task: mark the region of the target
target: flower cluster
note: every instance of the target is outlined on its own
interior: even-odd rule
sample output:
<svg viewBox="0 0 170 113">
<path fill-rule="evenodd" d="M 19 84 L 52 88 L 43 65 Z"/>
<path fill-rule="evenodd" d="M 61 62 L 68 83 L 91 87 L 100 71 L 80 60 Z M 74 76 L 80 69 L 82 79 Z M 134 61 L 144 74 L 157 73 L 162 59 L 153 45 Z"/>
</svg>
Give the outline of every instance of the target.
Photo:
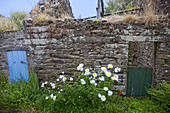
<svg viewBox="0 0 170 113">
<path fill-rule="evenodd" d="M 90 76 L 89 79 L 90 84 L 94 84 L 96 86 L 100 83 L 104 81 L 109 78 L 110 80 L 114 81 L 118 81 L 118 76 L 119 75 L 115 74 L 121 71 L 121 68 L 117 67 L 115 69 L 113 70 L 112 67 L 113 69 L 113 65 L 112 64 L 108 64 L 107 68 L 105 67 L 101 67 L 102 73 L 103 71 L 104 75 L 100 75 L 100 77 L 96 72 L 92 73 L 90 71 L 87 67 L 85 70 L 84 76 L 85 74 L 85 76 L 89 75 Z M 107 93 L 108 96 L 112 96 L 113 92 L 112 91 L 107 88 L 109 87 L 104 87 L 103 90 L 108 92 Z M 99 92 L 98 97 L 103 101 L 107 100 L 106 99 L 106 96 L 105 95 L 101 95 Z M 79 64 L 77 68 L 77 70 L 83 71 L 83 68 L 84 64 Z M 80 79 L 82 85 L 88 84 L 87 83 L 88 81 L 83 80 L 85 79 Z M 110 71 L 112 68 L 113 71 Z M 97 82 L 98 81 L 100 82 Z"/>
</svg>

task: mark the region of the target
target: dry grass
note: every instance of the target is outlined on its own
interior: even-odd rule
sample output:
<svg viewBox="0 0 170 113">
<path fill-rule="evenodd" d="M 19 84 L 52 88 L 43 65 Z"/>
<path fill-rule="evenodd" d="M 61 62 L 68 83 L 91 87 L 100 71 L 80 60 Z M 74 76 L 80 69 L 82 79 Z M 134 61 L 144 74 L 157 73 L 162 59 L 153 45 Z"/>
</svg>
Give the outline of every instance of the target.
<svg viewBox="0 0 170 113">
<path fill-rule="evenodd" d="M 62 14 L 60 18 L 56 18 L 55 16 L 51 16 L 45 12 L 41 13 L 40 13 L 35 17 L 33 18 L 34 22 L 39 22 L 47 20 L 53 20 L 51 21 L 60 20 L 71 19 L 71 17 L 65 14 Z"/>
<path fill-rule="evenodd" d="M 143 14 L 144 20 L 143 20 L 146 24 L 147 25 L 148 25 L 156 21 L 158 21 L 157 17 L 155 15 L 157 14 L 156 9 L 156 0 L 145 0 L 146 5 L 145 3 L 143 6 L 143 10 L 144 8 Z"/>
<path fill-rule="evenodd" d="M 123 15 L 118 15 L 110 16 L 106 18 L 101 19 L 103 20 L 107 20 L 109 22 L 107 23 L 118 22 L 122 22 L 129 23 L 134 22 L 140 20 L 134 15 L 130 14 L 127 14 Z"/>
<path fill-rule="evenodd" d="M 12 20 L 8 18 L 0 17 L 0 31 L 4 31 L 17 30 L 17 26 Z"/>
<path fill-rule="evenodd" d="M 59 19 L 59 20 L 72 19 L 72 17 L 71 17 L 67 14 L 62 14 L 60 18 Z"/>
<path fill-rule="evenodd" d="M 55 20 L 57 19 L 53 16 L 49 16 L 48 14 L 44 13 L 40 13 L 35 17 L 33 19 L 34 21 L 39 22 L 46 20 Z"/>
</svg>

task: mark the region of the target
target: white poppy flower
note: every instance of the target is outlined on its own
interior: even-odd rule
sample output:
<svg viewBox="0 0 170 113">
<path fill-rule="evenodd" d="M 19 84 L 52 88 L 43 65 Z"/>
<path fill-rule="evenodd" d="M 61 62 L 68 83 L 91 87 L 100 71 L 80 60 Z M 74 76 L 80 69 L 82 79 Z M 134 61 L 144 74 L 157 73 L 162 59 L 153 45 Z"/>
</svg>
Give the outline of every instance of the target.
<svg viewBox="0 0 170 113">
<path fill-rule="evenodd" d="M 52 86 L 52 89 L 55 89 L 55 86 Z"/>
<path fill-rule="evenodd" d="M 106 98 L 103 94 L 103 96 L 101 96 L 101 100 L 104 101 L 106 100 Z"/>
<path fill-rule="evenodd" d="M 97 73 L 93 73 L 93 76 L 94 78 L 97 77 Z"/>
<path fill-rule="evenodd" d="M 98 97 L 101 98 L 101 94 L 98 94 Z"/>
<path fill-rule="evenodd" d="M 78 66 L 77 69 L 78 70 L 83 71 L 83 67 L 82 66 Z"/>
<path fill-rule="evenodd" d="M 106 74 L 107 77 L 111 77 L 111 72 L 107 71 Z"/>
<path fill-rule="evenodd" d="M 106 67 L 101 67 L 102 72 L 103 71 L 107 71 Z"/>
<path fill-rule="evenodd" d="M 53 94 L 51 94 L 51 98 L 53 98 Z"/>
<path fill-rule="evenodd" d="M 114 71 L 116 73 L 120 72 L 121 70 L 121 68 L 117 67 L 116 67 Z"/>
<path fill-rule="evenodd" d="M 100 79 L 98 80 L 104 81 L 105 79 L 103 76 L 98 78 Z"/>
<path fill-rule="evenodd" d="M 89 71 L 88 67 L 86 70 L 85 68 L 85 72 L 89 72 Z"/>
<path fill-rule="evenodd" d="M 44 84 L 47 84 L 48 82 L 46 80 Z"/>
<path fill-rule="evenodd" d="M 46 99 L 50 98 L 48 97 L 44 98 Z"/>
<path fill-rule="evenodd" d="M 115 80 L 118 81 L 118 75 L 116 74 L 115 73 L 113 77 L 111 77 L 111 80 Z"/>
<path fill-rule="evenodd" d="M 74 78 L 70 77 L 70 81 L 73 81 L 73 79 Z"/>
<path fill-rule="evenodd" d="M 113 65 L 112 64 L 108 64 L 108 69 L 113 68 Z"/>
<path fill-rule="evenodd" d="M 65 75 L 60 75 L 59 77 L 61 80 L 64 76 Z"/>
<path fill-rule="evenodd" d="M 56 100 L 56 96 L 53 96 L 53 100 L 55 101 Z"/>
<path fill-rule="evenodd" d="M 109 90 L 108 92 L 108 96 L 110 96 L 114 93 L 113 92 Z"/>
<path fill-rule="evenodd" d="M 103 90 L 108 91 L 108 88 L 106 87 L 103 88 L 105 89 Z"/>
<path fill-rule="evenodd" d="M 87 83 L 84 81 L 81 82 L 83 85 Z"/>
<path fill-rule="evenodd" d="M 93 84 L 95 83 L 95 80 L 90 80 L 90 83 Z"/>
<path fill-rule="evenodd" d="M 80 79 L 81 82 L 86 80 L 84 80 L 84 79 Z"/>
<path fill-rule="evenodd" d="M 63 82 L 65 82 L 67 78 L 65 77 L 63 77 Z"/>
<path fill-rule="evenodd" d="M 80 67 L 83 67 L 85 65 L 83 64 L 79 64 Z"/>
<path fill-rule="evenodd" d="M 44 83 L 42 83 L 41 87 L 44 87 Z"/>
</svg>

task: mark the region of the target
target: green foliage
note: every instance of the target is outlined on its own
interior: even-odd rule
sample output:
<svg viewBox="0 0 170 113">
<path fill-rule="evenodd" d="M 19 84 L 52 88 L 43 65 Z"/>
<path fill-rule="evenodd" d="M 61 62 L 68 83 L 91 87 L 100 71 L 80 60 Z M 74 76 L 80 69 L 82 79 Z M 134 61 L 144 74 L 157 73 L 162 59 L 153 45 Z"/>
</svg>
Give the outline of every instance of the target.
<svg viewBox="0 0 170 113">
<path fill-rule="evenodd" d="M 33 71 L 31 71 L 29 77 L 28 85 L 29 85 L 31 89 L 39 89 L 39 81 L 35 72 Z"/>
<path fill-rule="evenodd" d="M 155 100 L 159 101 L 164 108 L 167 109 L 168 112 L 170 110 L 169 106 L 170 108 L 170 84 L 168 83 L 160 83 L 154 88 L 150 89 L 146 92 L 149 92 L 147 93 L 153 96 Z"/>
<path fill-rule="evenodd" d="M 0 76 L 0 88 L 6 87 L 4 86 L 7 84 L 7 80 L 5 76 L 1 73 Z"/>
<path fill-rule="evenodd" d="M 107 3 L 107 7 L 105 7 L 105 13 L 110 13 L 123 10 L 136 8 L 136 1 L 138 0 L 110 0 L 109 2 L 105 2 Z"/>
<path fill-rule="evenodd" d="M 22 12 L 15 12 L 11 14 L 11 20 L 13 20 L 17 26 L 18 30 L 22 30 L 24 27 L 23 22 L 24 18 L 28 15 L 26 13 Z"/>
<path fill-rule="evenodd" d="M 18 108 L 22 106 L 22 105 L 28 102 L 28 88 L 26 82 L 24 81 L 19 80 L 18 82 L 10 83 L 9 83 L 3 88 L 6 88 L 1 90 L 0 106 L 4 109 L 11 110 L 9 109 Z"/>
<path fill-rule="evenodd" d="M 19 108 L 27 108 L 28 105 L 32 105 L 31 104 L 36 97 L 40 95 L 37 94 L 42 94 L 42 93 L 41 89 L 40 91 L 37 85 L 38 83 L 38 78 L 37 78 L 35 73 L 31 73 L 30 78 L 28 83 L 23 79 L 19 79 L 18 82 L 14 82 L 12 83 L 10 82 L 5 85 L 4 88 L 0 88 L 1 92 L 0 93 L 1 96 L 0 101 L 0 108 L 2 109 L 9 110 Z"/>
</svg>

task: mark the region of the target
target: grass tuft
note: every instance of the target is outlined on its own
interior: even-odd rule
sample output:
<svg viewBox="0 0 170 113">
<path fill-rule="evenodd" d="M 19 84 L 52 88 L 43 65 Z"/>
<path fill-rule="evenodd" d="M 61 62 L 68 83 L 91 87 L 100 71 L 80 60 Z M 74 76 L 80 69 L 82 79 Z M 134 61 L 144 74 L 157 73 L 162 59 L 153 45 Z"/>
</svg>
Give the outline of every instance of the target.
<svg viewBox="0 0 170 113">
<path fill-rule="evenodd" d="M 0 17 L 0 31 L 3 32 L 1 31 L 6 31 L 17 30 L 17 26 L 12 20 L 8 18 Z"/>
</svg>

